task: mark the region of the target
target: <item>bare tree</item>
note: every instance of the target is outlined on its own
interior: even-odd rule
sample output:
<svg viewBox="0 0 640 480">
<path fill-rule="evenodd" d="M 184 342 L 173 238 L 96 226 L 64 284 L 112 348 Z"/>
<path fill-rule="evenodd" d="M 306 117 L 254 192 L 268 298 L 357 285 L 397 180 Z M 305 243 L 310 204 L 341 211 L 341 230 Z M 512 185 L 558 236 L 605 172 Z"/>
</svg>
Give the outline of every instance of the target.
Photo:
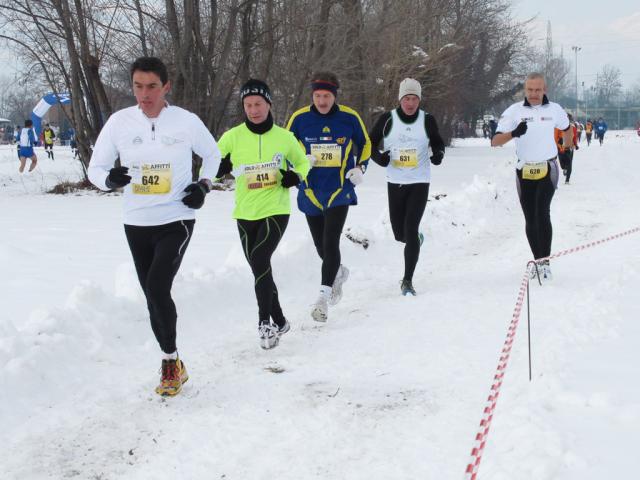
<svg viewBox="0 0 640 480">
<path fill-rule="evenodd" d="M 619 68 L 609 64 L 605 64 L 597 76 L 596 87 L 600 106 L 604 106 L 609 104 L 620 96 L 622 87 L 621 72 Z"/>
</svg>

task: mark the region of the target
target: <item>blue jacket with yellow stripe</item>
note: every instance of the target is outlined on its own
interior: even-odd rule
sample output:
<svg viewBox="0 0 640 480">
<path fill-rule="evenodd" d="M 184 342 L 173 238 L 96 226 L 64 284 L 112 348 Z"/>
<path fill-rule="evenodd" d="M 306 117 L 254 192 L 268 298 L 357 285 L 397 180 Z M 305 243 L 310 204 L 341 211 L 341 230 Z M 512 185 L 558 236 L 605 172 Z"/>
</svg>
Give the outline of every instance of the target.
<svg viewBox="0 0 640 480">
<path fill-rule="evenodd" d="M 333 206 L 356 205 L 357 201 L 354 185 L 344 177 L 348 171 L 356 166 L 366 168 L 371 152 L 371 143 L 364 124 L 356 111 L 346 106 L 335 104 L 326 115 L 318 112 L 314 105 L 304 107 L 293 114 L 288 123 L 287 127 L 296 137 L 307 154 L 315 155 L 316 160 L 307 177 L 298 187 L 298 208 L 307 215 L 321 215 L 323 211 Z"/>
</svg>

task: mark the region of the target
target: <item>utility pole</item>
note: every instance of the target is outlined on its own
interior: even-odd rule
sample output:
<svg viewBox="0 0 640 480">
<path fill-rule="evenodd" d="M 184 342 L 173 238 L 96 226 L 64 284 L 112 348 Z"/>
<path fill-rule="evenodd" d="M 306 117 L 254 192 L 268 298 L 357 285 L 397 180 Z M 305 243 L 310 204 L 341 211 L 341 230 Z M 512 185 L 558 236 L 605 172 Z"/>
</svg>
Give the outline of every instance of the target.
<svg viewBox="0 0 640 480">
<path fill-rule="evenodd" d="M 575 89 L 576 103 L 575 114 L 576 120 L 578 117 L 578 53 L 581 49 L 581 47 L 577 46 L 571 46 L 572 49 L 575 53 Z"/>
<path fill-rule="evenodd" d="M 588 100 L 587 96 L 585 92 L 585 86 L 584 82 L 585 81 L 581 82 L 582 86 L 583 99 L 585 108 L 584 111 L 585 115 L 584 116 L 584 124 L 586 124 L 586 121 L 588 117 Z"/>
</svg>

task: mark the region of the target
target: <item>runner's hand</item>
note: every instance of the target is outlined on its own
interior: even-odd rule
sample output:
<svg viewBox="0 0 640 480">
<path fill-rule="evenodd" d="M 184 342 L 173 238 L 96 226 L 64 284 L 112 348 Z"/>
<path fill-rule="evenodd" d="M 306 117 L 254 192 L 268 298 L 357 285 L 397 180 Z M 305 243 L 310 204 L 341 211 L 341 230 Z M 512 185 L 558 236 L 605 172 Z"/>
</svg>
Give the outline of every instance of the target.
<svg viewBox="0 0 640 480">
<path fill-rule="evenodd" d="M 523 135 L 527 132 L 527 124 L 525 121 L 521 121 L 517 126 L 511 133 L 512 138 L 517 138 Z"/>
<path fill-rule="evenodd" d="M 284 188 L 290 188 L 296 186 L 300 183 L 301 179 L 295 171 L 291 170 L 287 170 L 279 169 L 282 175 L 281 184 Z"/>
<path fill-rule="evenodd" d="M 309 162 L 311 168 L 312 167 L 315 165 L 317 159 L 315 155 L 309 154 L 306 155 L 306 156 Z"/>
<path fill-rule="evenodd" d="M 220 179 L 231 172 L 232 170 L 232 165 L 231 161 L 230 154 L 228 154 L 222 159 L 217 172 L 215 176 L 216 179 Z"/>
<path fill-rule="evenodd" d="M 433 153 L 433 154 L 430 158 L 432 164 L 435 165 L 440 165 L 442 162 L 444 156 L 444 152 L 440 151 L 438 151 Z"/>
<path fill-rule="evenodd" d="M 350 180 L 353 185 L 356 186 L 362 183 L 364 178 L 364 174 L 361 168 L 359 167 L 355 167 L 351 169 L 346 173 L 346 179 Z"/>
<path fill-rule="evenodd" d="M 209 191 L 208 186 L 201 182 L 194 182 L 187 186 L 183 191 L 188 193 L 181 201 L 188 207 L 194 209 L 198 209 L 203 206 L 206 195 Z"/>
<path fill-rule="evenodd" d="M 374 161 L 374 162 L 383 167 L 387 167 L 389 165 L 390 161 L 390 151 L 388 150 L 381 152 L 379 150 L 375 149 L 372 152 L 371 157 Z"/>
<path fill-rule="evenodd" d="M 111 169 L 105 183 L 108 188 L 111 189 L 119 188 L 123 187 L 131 182 L 131 176 L 127 175 L 128 171 L 128 167 L 115 167 Z"/>
</svg>

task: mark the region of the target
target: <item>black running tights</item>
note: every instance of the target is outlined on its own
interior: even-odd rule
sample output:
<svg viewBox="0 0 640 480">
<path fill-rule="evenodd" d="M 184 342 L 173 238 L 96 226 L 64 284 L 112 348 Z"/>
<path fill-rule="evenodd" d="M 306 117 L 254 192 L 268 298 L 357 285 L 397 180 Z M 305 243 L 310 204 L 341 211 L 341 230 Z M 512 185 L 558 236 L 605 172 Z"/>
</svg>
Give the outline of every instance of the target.
<svg viewBox="0 0 640 480">
<path fill-rule="evenodd" d="M 419 257 L 420 250 L 419 231 L 419 226 L 427 204 L 429 188 L 429 183 L 403 184 L 388 183 L 388 195 L 390 219 L 393 232 L 396 240 L 405 244 L 404 251 L 405 268 L 403 280 L 412 281 Z"/>
<path fill-rule="evenodd" d="M 279 301 L 277 289 L 273 279 L 271 265 L 271 258 L 285 231 L 289 220 L 289 215 L 276 215 L 258 220 L 236 220 L 244 253 L 253 273 L 255 281 L 254 286 L 258 305 L 259 323 L 268 323 L 271 317 L 280 328 L 286 322 Z"/>
<path fill-rule="evenodd" d="M 556 161 L 550 161 L 548 174 L 540 180 L 522 180 L 522 170 L 516 170 L 518 190 L 520 202 L 525 219 L 525 231 L 534 259 L 544 258 L 550 255 L 552 240 L 552 226 L 550 216 L 550 205 L 556 188 L 558 176 Z"/>
<path fill-rule="evenodd" d="M 163 352 L 172 353 L 176 351 L 176 332 L 177 314 L 175 305 L 171 296 L 172 283 L 179 268 L 193 232 L 195 220 L 182 220 L 163 225 L 153 226 L 138 226 L 128 225 L 124 226 L 126 236 L 133 258 L 138 278 L 147 301 L 152 329 Z"/>
<path fill-rule="evenodd" d="M 317 251 L 322 260 L 321 279 L 321 285 L 328 286 L 332 286 L 341 263 L 340 243 L 340 239 L 348 212 L 349 205 L 344 205 L 330 208 L 324 211 L 322 215 L 312 216 L 306 215 L 307 222 Z"/>
</svg>

